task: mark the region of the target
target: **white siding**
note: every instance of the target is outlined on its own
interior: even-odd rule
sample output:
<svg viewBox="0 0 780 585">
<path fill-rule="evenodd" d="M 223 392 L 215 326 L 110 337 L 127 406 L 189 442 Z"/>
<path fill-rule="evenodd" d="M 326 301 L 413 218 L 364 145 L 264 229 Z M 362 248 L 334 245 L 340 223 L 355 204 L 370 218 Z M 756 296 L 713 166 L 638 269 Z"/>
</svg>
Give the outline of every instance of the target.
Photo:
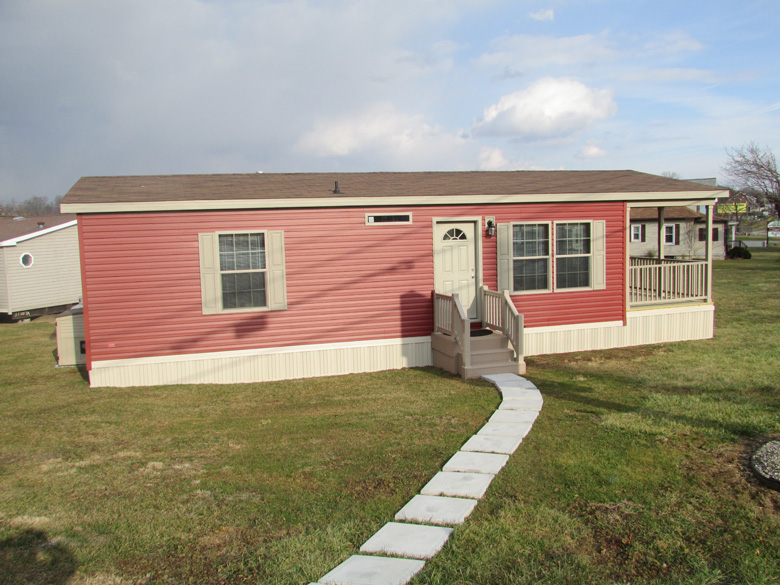
<svg viewBox="0 0 780 585">
<path fill-rule="evenodd" d="M 23 311 L 78 302 L 82 294 L 81 283 L 77 226 L 74 226 L 46 234 L 3 248 L 5 255 L 9 294 L 7 312 Z M 27 268 L 21 265 L 20 258 L 25 252 L 33 256 L 33 265 Z"/>
<path fill-rule="evenodd" d="M 200 354 L 114 360 L 94 362 L 90 374 L 90 386 L 95 387 L 117 387 L 208 383 L 231 384 L 346 374 L 432 365 L 431 337 L 412 338 L 223 352 Z M 564 326 L 525 328 L 524 339 L 526 356 L 606 349 L 648 344 L 713 338 L 714 328 L 714 307 L 711 303 L 686 307 L 674 307 L 629 311 L 627 325 L 617 322 Z"/>
<path fill-rule="evenodd" d="M 431 337 L 425 337 L 302 346 L 272 349 L 246 350 L 186 355 L 114 360 L 93 363 L 89 376 L 91 387 L 119 387 L 206 383 L 215 384 L 233 384 L 338 375 L 432 365 Z"/>
<path fill-rule="evenodd" d="M 698 241 L 698 228 L 706 228 L 706 223 L 695 223 L 691 220 L 681 220 L 665 219 L 665 225 L 680 224 L 680 241 L 679 245 L 664 243 L 664 256 L 674 256 L 681 259 L 696 258 L 705 258 L 706 252 L 706 241 Z M 644 242 L 630 241 L 630 256 L 645 257 L 649 255 L 657 256 L 658 250 L 658 221 L 632 221 L 631 225 L 645 224 L 646 237 Z M 724 223 L 715 223 L 712 228 L 718 230 L 718 241 L 713 241 L 713 259 L 725 259 L 724 236 Z"/>
<path fill-rule="evenodd" d="M 525 356 L 541 355 L 615 348 L 649 344 L 695 340 L 712 338 L 714 334 L 714 304 L 703 304 L 694 306 L 678 307 L 668 307 L 653 309 L 629 311 L 627 315 L 627 322 L 625 326 L 621 323 L 600 323 L 570 326 L 526 328 L 524 332 Z"/>
<path fill-rule="evenodd" d="M 0 246 L 0 313 L 9 313 L 8 303 L 9 305 L 7 281 L 6 256 L 6 248 Z"/>
</svg>

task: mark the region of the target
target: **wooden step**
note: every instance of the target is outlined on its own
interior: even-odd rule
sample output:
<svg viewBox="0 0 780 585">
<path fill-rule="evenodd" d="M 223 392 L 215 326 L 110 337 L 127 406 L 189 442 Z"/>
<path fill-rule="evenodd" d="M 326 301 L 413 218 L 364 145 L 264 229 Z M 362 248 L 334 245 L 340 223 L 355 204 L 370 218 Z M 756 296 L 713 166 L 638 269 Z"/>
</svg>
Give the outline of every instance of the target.
<svg viewBox="0 0 780 585">
<path fill-rule="evenodd" d="M 508 338 L 501 333 L 495 331 L 489 335 L 470 338 L 470 344 L 472 351 L 477 351 L 493 349 L 504 349 L 510 346 Z"/>
<path fill-rule="evenodd" d="M 511 349 L 505 347 L 501 349 L 482 349 L 476 350 L 472 348 L 471 355 L 471 365 L 479 365 L 497 363 L 508 363 L 513 361 L 514 353 Z"/>
</svg>

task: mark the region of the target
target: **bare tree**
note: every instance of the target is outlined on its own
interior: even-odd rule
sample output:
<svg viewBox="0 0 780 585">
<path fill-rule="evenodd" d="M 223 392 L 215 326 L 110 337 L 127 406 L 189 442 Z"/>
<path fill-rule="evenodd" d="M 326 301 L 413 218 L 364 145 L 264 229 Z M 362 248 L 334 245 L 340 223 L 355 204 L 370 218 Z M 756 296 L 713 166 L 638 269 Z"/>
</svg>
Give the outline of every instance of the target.
<svg viewBox="0 0 780 585">
<path fill-rule="evenodd" d="M 664 171 L 661 175 L 661 176 L 668 178 L 679 180 L 681 180 L 681 176 L 677 173 L 672 171 Z"/>
<path fill-rule="evenodd" d="M 681 244 L 686 253 L 688 258 L 694 258 L 696 254 L 696 244 L 698 240 L 698 227 L 692 222 L 691 222 L 684 225 L 680 239 Z"/>
<path fill-rule="evenodd" d="M 722 170 L 739 189 L 746 193 L 754 192 L 762 202 L 773 206 L 776 214 L 780 217 L 780 176 L 775 155 L 769 148 L 761 147 L 754 142 L 750 142 L 740 147 L 726 150 L 728 159 Z"/>
<path fill-rule="evenodd" d="M 60 214 L 59 204 L 62 196 L 55 197 L 52 201 L 39 196 L 35 196 L 20 203 L 14 200 L 4 204 L 0 202 L 0 216 L 37 216 L 56 215 Z"/>
</svg>

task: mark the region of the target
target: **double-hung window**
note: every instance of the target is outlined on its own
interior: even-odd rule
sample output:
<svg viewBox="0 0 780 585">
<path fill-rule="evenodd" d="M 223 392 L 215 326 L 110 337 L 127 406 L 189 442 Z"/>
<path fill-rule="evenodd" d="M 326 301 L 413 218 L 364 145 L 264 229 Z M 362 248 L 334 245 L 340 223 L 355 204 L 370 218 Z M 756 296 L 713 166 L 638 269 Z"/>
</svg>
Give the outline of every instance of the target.
<svg viewBox="0 0 780 585">
<path fill-rule="evenodd" d="M 680 245 L 680 224 L 665 224 L 664 229 L 664 243 L 672 245 Z"/>
<path fill-rule="evenodd" d="M 227 309 L 267 307 L 266 277 L 265 233 L 225 234 L 218 234 L 219 260 L 219 268 L 221 284 L 222 308 Z"/>
<path fill-rule="evenodd" d="M 498 225 L 498 290 L 508 290 L 514 293 L 540 293 L 579 289 L 602 289 L 606 287 L 605 278 L 605 221 L 513 223 Z"/>
<path fill-rule="evenodd" d="M 286 293 L 283 231 L 249 231 L 230 233 L 199 233 L 202 306 L 204 314 L 286 308 Z"/>
<path fill-rule="evenodd" d="M 585 288 L 590 287 L 591 269 L 591 225 L 589 221 L 579 223 L 556 223 L 556 243 L 555 247 L 556 261 L 556 289 L 577 288 Z"/>
<path fill-rule="evenodd" d="M 513 289 L 517 291 L 550 290 L 550 280 L 551 262 L 549 233 L 550 229 L 550 223 L 541 223 L 537 224 L 521 224 L 512 226 Z"/>
</svg>

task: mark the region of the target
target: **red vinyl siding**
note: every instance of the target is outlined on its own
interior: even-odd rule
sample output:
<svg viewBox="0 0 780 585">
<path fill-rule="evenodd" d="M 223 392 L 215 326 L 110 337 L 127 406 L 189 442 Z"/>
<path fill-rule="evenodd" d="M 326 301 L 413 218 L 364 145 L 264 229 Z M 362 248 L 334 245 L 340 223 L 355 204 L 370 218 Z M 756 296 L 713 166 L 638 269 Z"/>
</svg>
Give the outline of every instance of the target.
<svg viewBox="0 0 780 585">
<path fill-rule="evenodd" d="M 371 213 L 413 213 L 413 224 L 365 226 L 365 208 L 105 214 L 84 215 L 79 218 L 84 286 L 85 319 L 89 334 L 88 360 L 102 360 L 430 335 L 432 328 L 433 251 L 432 218 L 496 216 L 497 222 L 605 219 L 607 223 L 607 290 L 520 296 L 513 297 L 528 326 L 622 320 L 625 315 L 625 207 L 623 203 L 598 204 L 474 206 L 445 206 L 402 208 L 370 208 Z M 198 232 L 284 230 L 288 310 L 203 315 L 201 309 Z M 483 283 L 496 289 L 496 239 L 484 237 L 484 218 L 481 224 Z"/>
</svg>

